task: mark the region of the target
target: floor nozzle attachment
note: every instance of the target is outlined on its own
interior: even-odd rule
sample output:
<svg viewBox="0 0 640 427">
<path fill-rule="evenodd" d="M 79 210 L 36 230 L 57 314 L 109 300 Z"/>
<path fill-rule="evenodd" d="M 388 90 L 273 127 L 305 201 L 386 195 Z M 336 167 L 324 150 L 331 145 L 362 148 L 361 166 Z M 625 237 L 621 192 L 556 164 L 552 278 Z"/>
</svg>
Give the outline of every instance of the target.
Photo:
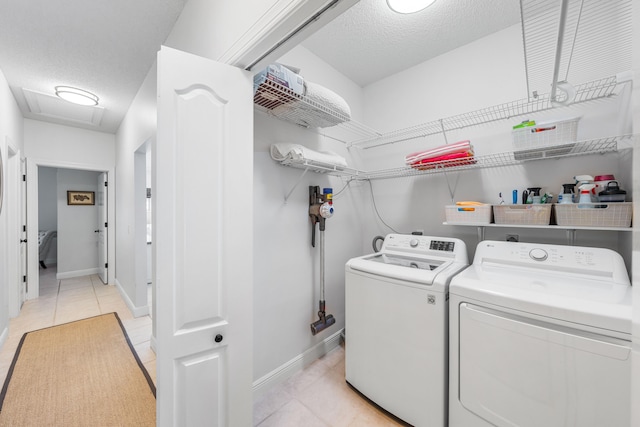
<svg viewBox="0 0 640 427">
<path fill-rule="evenodd" d="M 323 301 L 319 301 L 319 309 L 318 313 L 319 321 L 313 322 L 310 326 L 312 335 L 315 335 L 335 323 L 335 318 L 330 314 L 327 315 L 325 312 L 325 301 L 321 300 Z"/>
</svg>

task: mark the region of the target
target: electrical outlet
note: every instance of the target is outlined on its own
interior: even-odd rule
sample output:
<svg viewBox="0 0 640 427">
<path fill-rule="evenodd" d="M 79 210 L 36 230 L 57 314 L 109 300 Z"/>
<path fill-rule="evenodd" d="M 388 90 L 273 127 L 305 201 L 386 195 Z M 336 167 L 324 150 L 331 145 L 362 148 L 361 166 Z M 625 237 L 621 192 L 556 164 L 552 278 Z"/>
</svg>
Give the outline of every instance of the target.
<svg viewBox="0 0 640 427">
<path fill-rule="evenodd" d="M 511 234 L 507 234 L 506 237 L 506 241 L 511 242 L 518 242 L 519 240 L 519 235 Z"/>
</svg>

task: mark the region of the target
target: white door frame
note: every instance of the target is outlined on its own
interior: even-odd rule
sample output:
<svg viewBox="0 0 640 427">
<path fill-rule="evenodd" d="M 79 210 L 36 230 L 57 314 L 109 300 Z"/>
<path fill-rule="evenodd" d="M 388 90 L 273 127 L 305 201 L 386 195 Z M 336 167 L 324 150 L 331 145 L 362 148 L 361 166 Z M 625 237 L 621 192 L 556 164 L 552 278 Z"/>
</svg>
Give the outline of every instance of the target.
<svg viewBox="0 0 640 427">
<path fill-rule="evenodd" d="M 38 166 L 47 167 L 106 172 L 112 188 L 115 175 L 114 167 L 107 168 L 92 164 L 57 161 L 43 159 L 27 158 L 27 204 L 28 208 L 27 217 L 28 263 L 28 288 L 27 299 L 34 299 L 39 297 L 39 273 L 38 250 Z M 108 242 L 115 242 L 115 191 L 109 191 L 108 196 L 108 221 L 110 222 L 107 233 Z M 108 274 L 109 283 L 115 283 L 115 244 L 108 244 L 108 261 L 109 265 Z"/>
<path fill-rule="evenodd" d="M 5 206 L 7 217 L 7 267 L 8 301 L 9 317 L 16 317 L 19 313 L 22 305 L 20 287 L 24 286 L 21 275 L 20 242 L 22 235 L 20 230 L 22 206 L 20 181 L 21 183 L 21 157 L 20 150 L 16 148 L 9 137 L 6 137 L 7 147 L 7 157 L 5 160 L 6 176 L 5 195 Z"/>
<path fill-rule="evenodd" d="M 139 307 L 141 311 L 149 305 L 147 288 L 148 290 L 147 275 L 148 270 L 147 225 L 146 194 L 147 182 L 147 151 L 152 149 L 155 140 L 155 136 L 146 140 L 134 153 L 134 258 L 135 262 L 134 269 L 135 286 L 134 297 L 134 301 L 135 307 Z M 155 316 L 152 316 L 152 338 L 151 343 L 153 348 L 155 345 Z M 152 296 L 156 291 L 152 289 Z"/>
<path fill-rule="evenodd" d="M 106 234 L 108 230 L 104 223 L 108 221 L 108 200 L 107 200 L 109 191 L 108 184 L 108 174 L 105 172 L 99 172 L 97 183 L 98 188 L 95 195 L 95 200 L 98 210 L 98 226 L 97 230 L 98 236 L 98 275 L 104 284 L 108 284 L 108 262 L 107 258 L 108 254 L 108 240 Z"/>
</svg>

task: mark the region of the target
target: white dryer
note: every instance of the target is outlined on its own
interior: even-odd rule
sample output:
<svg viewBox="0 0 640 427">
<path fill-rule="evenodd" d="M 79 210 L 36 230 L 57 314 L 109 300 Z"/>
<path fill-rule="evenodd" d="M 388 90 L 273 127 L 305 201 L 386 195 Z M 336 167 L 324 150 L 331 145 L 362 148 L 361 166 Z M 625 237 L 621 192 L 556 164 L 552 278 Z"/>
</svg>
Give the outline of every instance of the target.
<svg viewBox="0 0 640 427">
<path fill-rule="evenodd" d="M 450 288 L 450 369 L 449 421 L 451 427 L 495 426 L 560 426 L 593 427 L 630 425 L 631 327 L 631 288 L 624 262 L 619 254 L 609 249 L 524 243 L 484 241 L 478 245 L 473 264 L 453 279 Z"/>
<path fill-rule="evenodd" d="M 385 238 L 380 252 L 350 260 L 346 265 L 345 283 L 346 379 L 349 384 L 390 413 L 415 426 L 445 426 L 447 415 L 447 350 L 448 286 L 452 277 L 468 266 L 467 246 L 459 239 L 437 237 L 391 234 Z"/>
</svg>

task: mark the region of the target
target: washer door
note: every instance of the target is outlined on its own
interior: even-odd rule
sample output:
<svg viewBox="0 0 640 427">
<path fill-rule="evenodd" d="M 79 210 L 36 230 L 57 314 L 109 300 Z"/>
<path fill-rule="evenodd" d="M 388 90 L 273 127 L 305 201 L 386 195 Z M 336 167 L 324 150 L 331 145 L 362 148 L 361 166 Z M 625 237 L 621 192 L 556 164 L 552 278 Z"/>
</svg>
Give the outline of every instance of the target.
<svg viewBox="0 0 640 427">
<path fill-rule="evenodd" d="M 630 424 L 630 342 L 510 314 L 462 302 L 459 308 L 459 400 L 466 409 L 497 426 L 625 426 Z"/>
</svg>

